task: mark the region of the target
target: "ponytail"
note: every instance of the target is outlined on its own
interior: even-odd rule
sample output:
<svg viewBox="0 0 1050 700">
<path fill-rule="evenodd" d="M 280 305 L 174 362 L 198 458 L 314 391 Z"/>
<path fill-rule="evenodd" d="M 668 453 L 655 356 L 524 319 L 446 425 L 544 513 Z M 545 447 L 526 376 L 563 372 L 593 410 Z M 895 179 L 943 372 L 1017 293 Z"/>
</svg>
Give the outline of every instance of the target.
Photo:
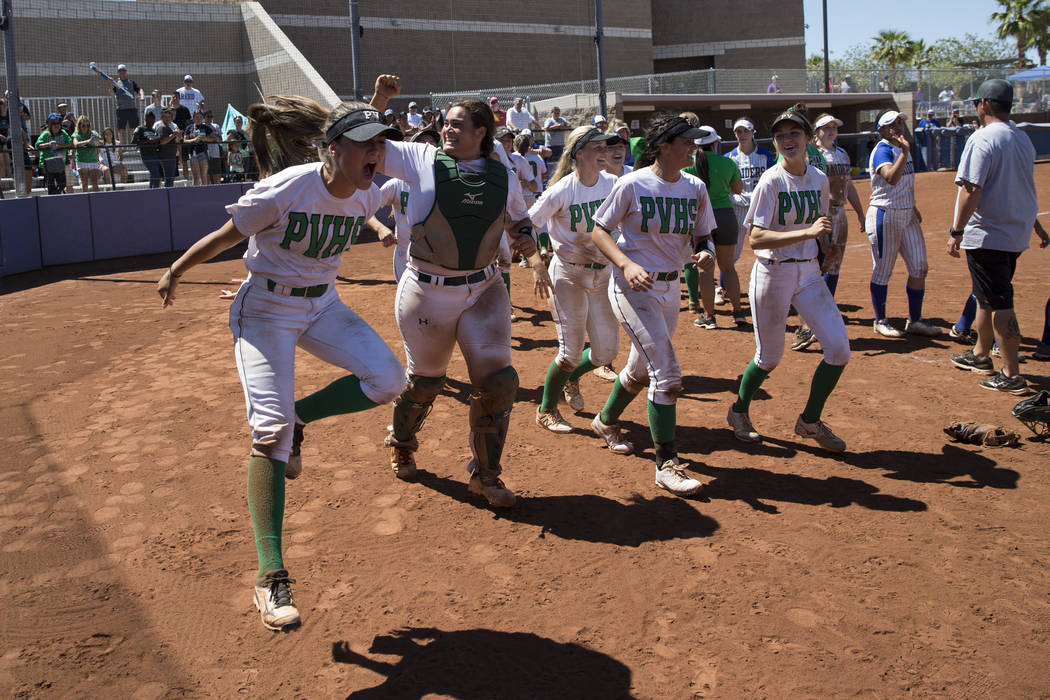
<svg viewBox="0 0 1050 700">
<path fill-rule="evenodd" d="M 317 144 L 323 136 L 323 128 L 329 113 L 312 99 L 294 95 L 275 95 L 266 97 L 267 102 L 252 104 L 247 111 L 252 146 L 262 177 L 269 176 L 287 167 L 319 161 Z"/>
</svg>

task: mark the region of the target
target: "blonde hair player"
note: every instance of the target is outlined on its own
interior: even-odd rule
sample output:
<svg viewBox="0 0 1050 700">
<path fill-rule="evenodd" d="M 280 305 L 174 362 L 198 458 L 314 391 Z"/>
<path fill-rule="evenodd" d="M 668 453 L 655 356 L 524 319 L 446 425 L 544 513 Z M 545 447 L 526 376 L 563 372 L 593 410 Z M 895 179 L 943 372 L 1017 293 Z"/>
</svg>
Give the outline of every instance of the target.
<svg viewBox="0 0 1050 700">
<path fill-rule="evenodd" d="M 848 238 L 848 222 L 845 209 L 847 200 L 856 213 L 861 231 L 864 231 L 865 211 L 851 178 L 851 163 L 847 152 L 836 144 L 842 121 L 829 114 L 825 113 L 818 116 L 814 126 L 813 144 L 820 149 L 826 163 L 826 174 L 829 180 L 830 198 L 828 217 L 832 220 L 832 248 L 837 252 L 823 269 L 825 282 L 833 297 L 836 293 L 839 274 Z M 790 346 L 792 350 L 800 351 L 817 341 L 811 329 L 803 323 L 796 331 L 795 341 Z"/>
<path fill-rule="evenodd" d="M 536 252 L 533 228 L 523 204 L 517 177 L 492 155 L 495 126 L 492 110 L 479 99 L 454 101 L 446 116 L 441 148 L 421 143 L 388 142 L 382 172 L 405 181 L 411 190 L 408 211 L 413 226 L 407 268 L 399 281 L 396 299 L 396 315 L 404 343 L 408 377 L 407 386 L 394 403 L 392 428 L 385 442 L 391 449 L 391 465 L 399 479 L 416 477 L 417 435 L 446 381 L 445 374 L 454 348 L 458 345 L 465 360 L 473 390 L 470 397 L 469 440 L 473 455 L 468 489 L 496 507 L 511 507 L 516 495 L 501 481 L 502 457 L 519 379 L 511 363 L 510 299 L 496 260 L 504 229 L 514 234 L 513 249 L 528 256 Z M 382 111 L 388 99 L 400 94 L 400 78 L 384 74 L 377 79 L 372 104 Z"/>
<path fill-rule="evenodd" d="M 573 427 L 565 421 L 558 409 L 559 396 L 563 396 L 574 411 L 584 411 L 584 400 L 579 387 L 579 378 L 587 372 L 611 362 L 619 351 L 619 326 L 610 306 L 608 288 L 611 271 L 608 261 L 593 243 L 594 214 L 612 190 L 616 177 L 602 171 L 601 165 L 608 143 L 621 140 L 619 136 L 602 132 L 592 126 L 582 126 L 571 132 L 548 189 L 529 210 L 530 219 L 538 226 L 549 226 L 554 255 L 550 268 L 554 289 L 551 304 L 558 335 L 559 351 L 547 370 L 541 403 L 537 410 L 536 421 L 539 426 L 558 434 L 570 433 Z M 589 337 L 591 346 L 584 350 L 584 342 Z"/>
<path fill-rule="evenodd" d="M 249 273 L 233 301 L 230 316 L 237 367 L 244 390 L 252 436 L 247 492 L 259 563 L 253 598 L 267 629 L 278 630 L 299 624 L 301 618 L 291 595 L 292 580 L 282 561 L 282 531 L 286 478 L 295 478 L 301 470 L 300 450 L 304 425 L 326 417 L 365 410 L 393 401 L 404 387 L 404 372 L 394 353 L 368 324 L 341 301 L 334 285 L 341 254 L 379 206 L 380 191 L 372 181 L 386 138 L 400 138 L 400 132 L 383 124 L 380 113 L 361 103 L 342 103 L 329 114 L 313 101 L 295 96 L 277 96 L 249 108 L 255 146 L 265 178 L 227 209 L 231 219 L 196 243 L 166 270 L 156 287 L 165 307 L 174 303 L 179 279 L 193 267 L 248 238 L 245 264 Z M 296 346 L 351 373 L 313 394 L 294 402 L 294 367 Z M 314 162 L 319 154 L 314 142 L 323 142 L 322 163 Z"/>
<path fill-rule="evenodd" d="M 608 197 L 595 214 L 592 238 L 599 251 L 615 266 L 608 290 L 611 307 L 632 342 L 627 364 L 614 383 L 609 398 L 591 426 L 615 454 L 632 454 L 634 447 L 623 439 L 618 425 L 621 414 L 634 397 L 648 386 L 648 418 L 656 455 L 655 485 L 678 495 L 693 495 L 702 488 L 702 483 L 686 475 L 677 455 L 675 440 L 677 396 L 682 392 L 681 371 L 672 341 L 679 314 L 680 271 L 687 260 L 694 260 L 700 269 L 711 269 L 715 261 L 711 242 L 694 254 L 694 240 L 708 238 L 716 223 L 703 181 L 681 170 L 691 164 L 696 147 L 693 141 L 704 133 L 683 118 L 667 113 L 654 116 L 647 131 L 645 148 L 633 172 L 618 179 Z M 618 228 L 622 231 L 615 242 L 610 233 Z"/>
<path fill-rule="evenodd" d="M 851 357 L 846 328 L 834 300 L 822 278 L 817 259 L 820 246 L 825 248 L 828 259 L 835 254 L 830 249 L 831 220 L 827 215 L 829 199 L 828 176 L 807 162 L 806 147 L 813 130 L 806 118 L 791 109 L 776 118 L 770 131 L 782 160 L 764 173 L 752 196 L 752 202 L 745 225 L 749 228 L 749 239 L 756 258 L 749 286 L 756 343 L 755 355 L 743 373 L 736 402 L 729 408 L 727 419 L 737 439 L 750 443 L 761 440 L 749 417 L 749 404 L 760 386 L 782 359 L 785 347 L 785 324 L 792 304 L 820 340 L 824 355 L 813 377 L 808 401 L 794 428 L 797 435 L 814 440 L 826 450 L 842 453 L 847 446 L 820 418 L 825 403 Z"/>
</svg>

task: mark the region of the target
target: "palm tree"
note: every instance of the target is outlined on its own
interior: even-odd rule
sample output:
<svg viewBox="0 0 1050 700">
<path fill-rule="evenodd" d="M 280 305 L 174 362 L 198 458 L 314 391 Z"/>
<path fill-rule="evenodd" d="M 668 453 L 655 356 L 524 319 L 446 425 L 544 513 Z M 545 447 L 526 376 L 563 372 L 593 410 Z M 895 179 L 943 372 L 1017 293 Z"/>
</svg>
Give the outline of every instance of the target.
<svg viewBox="0 0 1050 700">
<path fill-rule="evenodd" d="M 895 30 L 881 30 L 877 36 L 873 37 L 874 45 L 871 52 L 871 60 L 890 66 L 890 89 L 895 91 L 897 65 L 906 64 L 910 61 L 915 44 L 907 32 Z"/>
<path fill-rule="evenodd" d="M 1050 51 L 1050 7 L 1043 6 L 1037 9 L 1033 14 L 1033 23 L 1035 31 L 1033 38 L 1033 46 L 1036 50 L 1039 58 L 1039 65 L 1046 65 L 1048 49 Z"/>
<path fill-rule="evenodd" d="M 924 68 L 934 62 L 936 55 L 936 49 L 932 46 L 928 46 L 924 40 L 920 39 L 912 42 L 911 57 L 910 55 L 911 65 L 917 70 L 917 90 L 922 91 L 923 73 Z M 927 96 L 927 99 L 932 99 L 932 97 Z"/>
<path fill-rule="evenodd" d="M 1037 18 L 1041 12 L 1045 10 L 1044 0 L 996 0 L 999 5 L 1003 7 L 1003 11 L 992 13 L 990 19 L 997 24 L 996 33 L 999 38 L 1004 39 L 1013 37 L 1016 42 L 1017 50 L 1016 69 L 1021 70 L 1027 66 L 1026 52 L 1039 34 L 1039 28 L 1037 24 Z"/>
</svg>

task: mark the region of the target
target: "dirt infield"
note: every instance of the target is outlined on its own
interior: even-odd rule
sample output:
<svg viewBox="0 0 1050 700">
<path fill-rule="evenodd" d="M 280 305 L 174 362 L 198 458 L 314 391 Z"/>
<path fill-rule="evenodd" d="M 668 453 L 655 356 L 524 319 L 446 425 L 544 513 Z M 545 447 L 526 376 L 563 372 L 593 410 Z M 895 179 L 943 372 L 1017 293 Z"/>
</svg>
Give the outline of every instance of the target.
<svg viewBox="0 0 1050 700">
<path fill-rule="evenodd" d="M 450 385 L 421 434 L 420 484 L 394 480 L 381 445 L 390 408 L 328 420 L 307 429 L 303 477 L 289 485 L 284 544 L 304 627 L 279 636 L 263 629 L 250 599 L 256 559 L 244 491 L 248 435 L 221 290 L 244 271 L 238 259 L 207 264 L 186 274 L 175 307 L 162 312 L 153 286 L 167 260 L 119 261 L 111 269 L 72 267 L 8 279 L 0 303 L 4 454 L 0 461 L 0 591 L 5 595 L 0 652 L 0 689 L 15 697 L 265 697 L 648 698 L 829 696 L 1050 697 L 1050 530 L 1050 445 L 1025 439 L 1019 448 L 979 448 L 947 442 L 941 428 L 955 416 L 1025 430 L 1008 413 L 1018 398 L 982 390 L 975 375 L 953 369 L 947 356 L 961 347 L 946 339 L 886 339 L 873 334 L 868 288 L 870 258 L 851 216 L 851 241 L 837 294 L 855 352 L 824 417 L 849 444 L 849 453 L 832 458 L 792 435 L 820 350 L 788 354 L 751 407 L 762 444 L 738 444 L 725 424 L 725 413 L 755 344 L 750 331 L 696 329 L 683 311 L 676 341 L 686 378 L 678 415 L 680 454 L 707 487 L 696 500 L 676 499 L 653 486 L 652 454 L 620 458 L 602 449 L 586 427 L 611 386 L 588 374 L 581 383 L 588 411 L 567 417 L 578 430 L 564 437 L 542 432 L 532 420 L 556 341 L 549 311 L 526 291 L 531 274 L 514 268 L 514 360 L 522 380 L 505 461 L 505 478 L 523 499 L 510 513 L 495 513 L 467 496 L 466 387 L 462 357 L 454 355 Z M 950 173 L 919 175 L 917 188 L 932 261 L 926 314 L 945 330 L 958 315 L 969 287 L 964 264 L 942 253 L 955 193 Z M 393 319 L 390 250 L 364 243 L 345 255 L 338 291 L 402 353 Z M 1050 252 L 1032 249 L 1021 258 L 1016 284 L 1025 351 L 1031 350 L 1041 330 Z M 340 372 L 301 352 L 296 382 L 300 393 L 315 390 Z M 624 415 L 631 439 L 648 446 L 644 401 L 635 401 Z M 890 288 L 889 315 L 898 324 L 907 311 L 901 263 Z M 1050 363 L 1028 362 L 1021 367 L 1036 388 L 1050 388 Z M 1050 209 L 1050 165 L 1036 172 L 1043 209 Z"/>
</svg>

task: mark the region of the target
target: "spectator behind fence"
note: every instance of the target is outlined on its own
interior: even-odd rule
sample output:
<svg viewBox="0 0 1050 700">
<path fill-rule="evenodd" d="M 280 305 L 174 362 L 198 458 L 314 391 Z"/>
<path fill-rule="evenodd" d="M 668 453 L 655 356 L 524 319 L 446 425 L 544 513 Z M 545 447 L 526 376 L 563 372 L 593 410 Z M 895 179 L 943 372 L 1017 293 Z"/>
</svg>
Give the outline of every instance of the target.
<svg viewBox="0 0 1050 700">
<path fill-rule="evenodd" d="M 72 144 L 71 136 L 62 129 L 62 117 L 57 113 L 50 113 L 48 117 L 46 127 L 36 140 L 36 147 L 39 152 L 40 166 L 44 170 L 46 188 L 49 195 L 62 193 L 67 188 L 66 175 L 66 166 L 68 151 Z"/>
<path fill-rule="evenodd" d="M 950 86 L 946 86 L 938 95 L 938 101 L 943 102 L 951 102 L 954 98 L 954 92 Z"/>
<path fill-rule="evenodd" d="M 414 101 L 409 103 L 408 108 L 407 121 L 410 127 L 413 131 L 419 129 L 423 119 L 422 115 L 418 110 L 418 104 Z"/>
<path fill-rule="evenodd" d="M 252 173 L 256 172 L 254 162 L 254 158 L 252 154 L 250 141 L 243 127 L 244 119 L 240 116 L 234 117 L 234 129 L 232 132 L 235 140 L 240 142 L 239 150 L 244 156 L 244 168 L 245 178 L 250 177 Z"/>
<path fill-rule="evenodd" d="M 159 155 L 157 133 L 154 128 L 155 123 L 151 114 L 145 114 L 143 123 L 134 132 L 132 138 L 133 143 L 139 147 L 141 159 L 149 172 L 149 185 L 151 189 L 160 187 L 162 172 Z"/>
<path fill-rule="evenodd" d="M 545 134 L 545 143 L 552 153 L 552 159 L 556 160 L 560 159 L 564 147 L 566 132 L 572 128 L 567 121 L 561 115 L 561 109 L 556 106 L 551 109 L 550 115 L 546 120 L 543 126 Z"/>
<path fill-rule="evenodd" d="M 193 77 L 188 74 L 184 76 L 184 86 L 175 90 L 180 96 L 181 104 L 187 108 L 191 114 L 196 112 L 198 109 L 203 110 L 204 97 L 202 93 L 194 87 Z"/>
<path fill-rule="evenodd" d="M 160 119 L 162 110 L 163 110 L 162 99 L 160 91 L 155 89 L 151 94 L 151 99 L 152 101 L 150 105 L 146 106 L 144 111 L 148 111 L 153 113 L 154 119 L 155 121 Z"/>
<path fill-rule="evenodd" d="M 514 100 L 513 106 L 507 112 L 507 125 L 514 131 L 519 132 L 525 129 L 531 129 L 536 122 L 535 118 L 529 110 L 524 107 L 523 99 L 519 97 Z"/>
<path fill-rule="evenodd" d="M 777 75 L 773 75 L 771 79 L 771 83 L 767 87 L 767 93 L 782 93 L 782 89 L 779 84 Z"/>
<path fill-rule="evenodd" d="M 116 101 L 117 128 L 121 131 L 123 139 L 127 140 L 130 134 L 140 123 L 139 116 L 141 105 L 144 101 L 144 93 L 136 82 L 128 78 L 128 70 L 126 64 L 119 64 L 117 70 L 117 78 L 112 88 Z M 125 95 L 125 90 L 133 96 Z"/>
<path fill-rule="evenodd" d="M 162 113 L 162 124 L 156 127 L 158 142 L 158 156 L 164 181 L 164 186 L 168 188 L 173 187 L 175 178 L 177 174 L 177 138 L 181 135 L 173 121 L 173 112 L 169 109 L 164 109 Z"/>
<path fill-rule="evenodd" d="M 495 123 L 495 128 L 506 126 L 507 112 L 499 108 L 499 99 L 495 96 L 491 96 L 489 99 L 490 110 L 492 111 Z"/>
<path fill-rule="evenodd" d="M 97 146 L 101 143 L 101 138 L 98 133 L 92 129 L 90 119 L 85 115 L 78 118 L 75 131 L 72 135 L 73 145 L 75 150 L 74 163 L 84 193 L 90 187 L 92 191 L 99 191 L 99 176 L 100 170 Z"/>
<path fill-rule="evenodd" d="M 186 131 L 192 123 L 192 114 L 190 110 L 181 104 L 181 98 L 177 91 L 172 94 L 169 106 L 173 111 L 173 121 L 178 129 L 182 132 Z M 186 181 L 190 181 L 190 171 L 188 162 L 189 156 L 189 152 L 181 143 L 181 138 L 180 136 L 178 150 L 178 157 L 182 164 L 182 171 L 183 177 Z M 159 113 L 157 116 L 159 120 Z"/>
<path fill-rule="evenodd" d="M 211 129 L 209 125 L 205 124 L 203 113 L 198 111 L 193 116 L 193 121 L 184 132 L 182 146 L 184 156 L 188 158 L 189 167 L 191 174 L 191 181 L 193 186 L 200 186 L 208 183 L 207 164 L 207 149 L 206 138 Z"/>
<path fill-rule="evenodd" d="M 0 97 L 0 178 L 4 178 L 8 177 L 11 163 L 10 128 L 10 120 L 7 102 L 6 98 Z M 10 175 L 13 177 L 13 170 Z"/>
<path fill-rule="evenodd" d="M 102 172 L 103 181 L 112 186 L 114 175 L 120 174 L 122 183 L 127 183 L 128 172 L 123 160 L 123 151 L 120 147 L 122 143 L 115 138 L 115 130 L 111 127 L 105 127 L 102 133 L 102 146 L 98 149 L 99 161 Z"/>
<path fill-rule="evenodd" d="M 242 142 L 238 138 L 234 131 L 230 130 L 225 137 L 229 141 L 228 164 L 229 173 L 226 179 L 227 182 L 243 182 L 245 171 L 245 154 L 241 151 Z"/>
<path fill-rule="evenodd" d="M 211 110 L 207 110 L 204 114 L 205 123 L 211 128 L 207 140 L 208 173 L 211 184 L 220 184 L 224 172 L 223 149 L 221 145 L 222 137 L 221 127 L 213 121 L 213 114 Z"/>
</svg>

